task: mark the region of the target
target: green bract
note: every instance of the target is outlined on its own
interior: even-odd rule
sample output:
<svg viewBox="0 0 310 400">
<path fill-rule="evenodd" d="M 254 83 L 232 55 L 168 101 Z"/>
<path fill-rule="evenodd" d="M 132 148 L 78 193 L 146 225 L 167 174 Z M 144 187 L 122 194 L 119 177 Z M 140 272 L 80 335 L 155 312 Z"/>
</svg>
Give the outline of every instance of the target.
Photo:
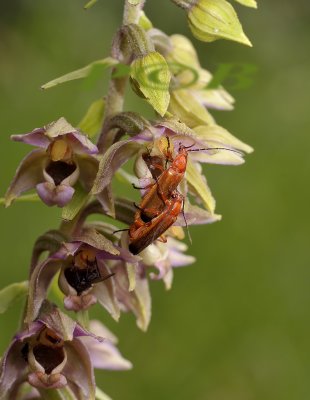
<svg viewBox="0 0 310 400">
<path fill-rule="evenodd" d="M 43 89 L 47 89 L 69 81 L 85 78 L 91 75 L 92 72 L 98 68 L 101 69 L 105 69 L 114 65 L 118 64 L 118 61 L 108 56 L 107 58 L 100 60 L 95 61 L 82 68 L 68 73 L 50 81 L 40 87 Z"/>
</svg>

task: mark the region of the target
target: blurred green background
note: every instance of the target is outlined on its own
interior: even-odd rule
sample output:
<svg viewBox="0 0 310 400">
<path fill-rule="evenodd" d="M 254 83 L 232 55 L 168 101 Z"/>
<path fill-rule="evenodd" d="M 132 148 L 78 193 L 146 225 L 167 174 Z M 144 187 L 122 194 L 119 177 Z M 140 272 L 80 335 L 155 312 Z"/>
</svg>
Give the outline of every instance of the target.
<svg viewBox="0 0 310 400">
<path fill-rule="evenodd" d="M 242 167 L 207 166 L 206 171 L 210 185 L 217 200 L 217 212 L 223 215 L 223 221 L 212 225 L 191 228 L 193 242 L 189 251 L 198 257 L 195 265 L 176 271 L 173 290 L 167 294 L 160 282 L 152 282 L 153 318 L 147 334 L 139 332 L 131 315 L 123 316 L 117 325 L 99 307 L 95 311 L 119 337 L 121 352 L 135 364 L 131 372 L 98 372 L 98 384 L 116 400 L 175 399 L 184 400 L 310 400 L 310 318 L 309 218 L 310 117 L 309 106 L 310 79 L 309 26 L 310 6 L 308 1 L 274 0 L 260 2 L 257 12 L 235 4 L 245 31 L 254 44 L 253 50 L 225 40 L 209 44 L 197 43 L 202 64 L 213 71 L 222 62 L 251 63 L 257 65 L 258 71 L 249 89 L 232 92 L 237 101 L 235 111 L 214 113 L 218 122 L 256 149 Z M 112 36 L 121 21 L 122 1 L 100 0 L 94 8 L 86 12 L 82 10 L 83 0 L 12 0 L 0 3 L 0 124 L 1 156 L 0 179 L 1 195 L 5 191 L 22 156 L 29 151 L 29 147 L 8 141 L 10 134 L 26 132 L 54 120 L 63 115 L 73 124 L 78 122 L 91 101 L 99 97 L 107 85 L 103 80 L 97 88 L 87 89 L 78 81 L 44 92 L 39 90 L 40 85 L 53 78 L 107 55 Z M 26 279 L 32 246 L 37 236 L 49 228 L 57 226 L 60 212 L 39 204 L 17 203 L 7 210 L 0 208 L 1 224 L 1 257 L 0 282 L 2 287 L 14 281 Z M 147 0 L 146 11 L 154 25 L 170 34 L 178 32 L 190 35 L 183 12 L 167 0 Z M 20 303 L 7 314 L 0 316 L 1 335 L 0 352 L 4 351 L 17 327 Z M 151 115 L 148 107 L 130 97 L 126 109 L 138 108 Z"/>
</svg>

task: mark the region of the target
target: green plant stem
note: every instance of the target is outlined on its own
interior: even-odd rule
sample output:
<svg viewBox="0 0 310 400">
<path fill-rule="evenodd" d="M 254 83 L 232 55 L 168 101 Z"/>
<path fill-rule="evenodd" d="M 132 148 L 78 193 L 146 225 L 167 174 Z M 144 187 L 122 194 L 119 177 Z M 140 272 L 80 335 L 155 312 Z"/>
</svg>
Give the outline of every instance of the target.
<svg viewBox="0 0 310 400">
<path fill-rule="evenodd" d="M 110 138 L 107 138 L 107 135 L 110 130 L 108 120 L 114 115 L 123 111 L 125 92 L 128 80 L 128 76 L 120 77 L 112 77 L 115 73 L 115 69 L 112 69 L 111 77 L 109 84 L 108 93 L 106 99 L 104 120 L 100 135 L 98 139 L 97 145 L 101 154 L 112 144 Z M 123 25 L 136 24 L 139 19 L 140 12 L 146 0 L 125 0 L 123 18 Z"/>
</svg>

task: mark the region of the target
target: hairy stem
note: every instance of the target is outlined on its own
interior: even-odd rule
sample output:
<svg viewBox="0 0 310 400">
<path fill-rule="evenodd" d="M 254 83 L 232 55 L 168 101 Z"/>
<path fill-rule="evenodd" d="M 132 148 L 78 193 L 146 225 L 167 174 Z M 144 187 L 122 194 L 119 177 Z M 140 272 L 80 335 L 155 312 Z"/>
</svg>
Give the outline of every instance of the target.
<svg viewBox="0 0 310 400">
<path fill-rule="evenodd" d="M 108 138 L 107 135 L 110 130 L 108 122 L 111 117 L 116 114 L 123 111 L 124 100 L 125 92 L 128 80 L 128 76 L 114 77 L 116 70 L 112 69 L 111 77 L 110 79 L 108 91 L 106 99 L 104 120 L 100 135 L 98 139 L 97 145 L 101 154 L 112 144 L 111 138 Z M 138 23 L 140 12 L 146 0 L 125 0 L 124 10 L 123 17 L 123 25 L 134 24 Z"/>
</svg>

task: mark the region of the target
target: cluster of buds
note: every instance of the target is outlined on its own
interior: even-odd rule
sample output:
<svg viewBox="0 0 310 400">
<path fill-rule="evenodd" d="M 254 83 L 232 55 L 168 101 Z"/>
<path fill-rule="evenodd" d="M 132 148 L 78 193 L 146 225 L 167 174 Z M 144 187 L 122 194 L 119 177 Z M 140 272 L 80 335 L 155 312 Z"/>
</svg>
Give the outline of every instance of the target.
<svg viewBox="0 0 310 400">
<path fill-rule="evenodd" d="M 23 135 L 13 135 L 11 139 L 37 147 L 23 159 L 7 192 L 4 200 L 7 207 L 26 192 L 35 189 L 38 197 L 48 206 L 62 207 L 62 223 L 59 229 L 47 232 L 37 239 L 32 254 L 26 305 L 21 330 L 15 337 L 0 363 L 0 399 L 46 398 L 46 393 L 54 390 L 63 398 L 83 400 L 96 399 L 94 368 L 122 370 L 131 368 L 131 363 L 122 357 L 116 346 L 117 339 L 98 321 L 87 322 L 86 314 L 96 302 L 117 322 L 122 312 L 132 312 L 140 329 L 147 330 L 151 316 L 150 280 L 162 280 L 167 290 L 171 288 L 174 268 L 193 264 L 196 258 L 185 253 L 188 246 L 182 242 L 185 236 L 184 227 L 216 222 L 222 217 L 215 213 L 215 202 L 202 169 L 201 163 L 236 165 L 244 163 L 244 153 L 250 153 L 252 149 L 216 123 L 209 109 L 231 110 L 235 99 L 222 87 L 208 89 L 212 74 L 200 65 L 196 51 L 189 39 L 181 35 L 168 36 L 162 31 L 155 29 L 142 11 L 143 1 L 126 1 L 124 23 L 113 40 L 112 57 L 99 62 L 107 66 L 125 63 L 130 69 L 130 82 L 134 91 L 151 105 L 157 114 L 156 120 L 147 120 L 139 114 L 116 109 L 115 104 L 122 104 L 124 94 L 115 90 L 114 86 L 122 87 L 128 77 L 112 77 L 110 90 L 106 100 L 106 113 L 102 119 L 104 102 L 100 100 L 93 103 L 77 129 L 63 118 Z M 209 1 L 173 0 L 187 11 L 190 26 L 195 36 L 205 41 L 211 41 L 222 37 L 249 44 L 231 5 L 224 0 Z M 130 196 L 121 198 L 114 196 L 112 184 L 115 177 L 120 177 L 129 190 L 140 190 L 140 200 L 136 204 Z M 64 310 L 75 312 L 76 320 L 71 319 L 48 299 L 50 286 L 58 287 Z M 92 65 L 70 73 L 44 86 L 49 88 L 57 83 L 88 76 Z M 90 140 L 99 130 L 98 120 L 102 128 L 96 145 Z M 134 159 L 133 173 L 126 171 L 126 163 Z M 243 5 L 254 6 L 254 0 L 239 0 Z M 196 79 L 192 81 L 187 74 L 194 70 Z M 99 214 L 98 220 L 88 218 L 94 214 Z M 118 222 L 125 225 L 121 230 Z"/>
</svg>

